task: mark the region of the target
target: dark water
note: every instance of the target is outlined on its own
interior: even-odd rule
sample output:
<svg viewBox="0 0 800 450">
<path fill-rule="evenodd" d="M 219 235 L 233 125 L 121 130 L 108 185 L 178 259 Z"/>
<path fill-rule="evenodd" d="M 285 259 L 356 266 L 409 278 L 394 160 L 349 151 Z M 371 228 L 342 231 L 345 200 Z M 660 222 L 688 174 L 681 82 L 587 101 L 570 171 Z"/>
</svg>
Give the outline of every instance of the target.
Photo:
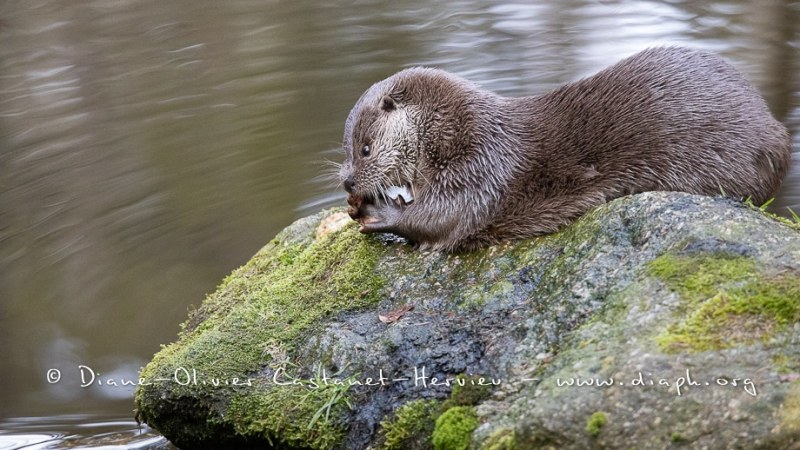
<svg viewBox="0 0 800 450">
<path fill-rule="evenodd" d="M 85 414 L 75 415 L 39 417 L 20 417 L 0 422 L 0 449 L 23 448 L 27 450 L 38 450 L 68 448 L 163 450 L 172 450 L 176 448 L 155 431 L 144 426 L 140 426 L 128 418 L 101 417 Z"/>
<path fill-rule="evenodd" d="M 505 95 L 535 94 L 588 74 L 650 45 L 681 44 L 717 51 L 741 69 L 765 95 L 775 115 L 800 136 L 800 38 L 800 3 L 787 1 L 655 1 L 595 2 L 571 0 L 501 2 L 461 1 L 437 2 L 337 1 L 85 0 L 77 3 L 54 0 L 4 0 L 0 5 L 0 387 L 0 449 L 23 447 L 31 435 L 50 435 L 50 445 L 95 447 L 101 445 L 157 446 L 131 422 L 133 403 L 130 382 L 161 344 L 173 341 L 190 305 L 198 305 L 230 269 L 242 264 L 278 231 L 295 219 L 342 202 L 344 197 L 323 176 L 325 159 L 337 160 L 344 119 L 357 98 L 372 83 L 404 67 L 429 64 L 457 73 Z M 793 175 L 774 205 L 800 205 L 800 177 Z M 122 437 L 111 444 L 97 444 L 108 433 Z"/>
</svg>

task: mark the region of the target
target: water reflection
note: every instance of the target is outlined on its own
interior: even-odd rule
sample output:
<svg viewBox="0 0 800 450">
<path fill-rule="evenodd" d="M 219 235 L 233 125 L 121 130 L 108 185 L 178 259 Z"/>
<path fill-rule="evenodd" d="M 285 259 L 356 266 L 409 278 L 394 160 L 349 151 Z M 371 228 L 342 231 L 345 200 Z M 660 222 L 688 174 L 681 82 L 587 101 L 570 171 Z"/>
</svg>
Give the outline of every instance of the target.
<svg viewBox="0 0 800 450">
<path fill-rule="evenodd" d="M 32 418 L 24 417 L 0 421 L 0 450 L 24 449 L 29 450 L 71 448 L 117 450 L 172 450 L 176 449 L 168 441 L 146 426 L 141 426 L 130 420 L 99 420 L 97 416 L 87 415 L 52 416 L 44 419 L 38 417 Z"/>
<path fill-rule="evenodd" d="M 0 238 L 0 378 L 4 386 L 0 417 L 94 411 L 109 415 L 131 414 L 130 391 L 80 387 L 75 368 L 83 363 L 100 373 L 128 377 L 164 343 L 173 340 L 190 304 L 198 304 L 231 269 L 241 264 L 291 220 L 342 202 L 343 196 L 322 176 L 325 159 L 335 160 L 346 113 L 368 85 L 406 66 L 433 65 L 460 74 L 506 96 L 540 92 L 588 74 L 649 45 L 677 43 L 714 50 L 733 62 L 763 91 L 775 113 L 797 136 L 800 126 L 797 73 L 799 5 L 789 1 L 537 1 L 499 2 L 464 0 L 443 3 L 413 0 L 402 5 L 386 1 L 289 2 L 185 0 L 166 2 L 139 0 L 61 2 L 54 0 L 14 0 L 0 3 Z M 796 171 L 775 205 L 800 205 L 800 178 Z M 46 370 L 59 368 L 66 377 L 57 384 L 47 384 Z"/>
</svg>

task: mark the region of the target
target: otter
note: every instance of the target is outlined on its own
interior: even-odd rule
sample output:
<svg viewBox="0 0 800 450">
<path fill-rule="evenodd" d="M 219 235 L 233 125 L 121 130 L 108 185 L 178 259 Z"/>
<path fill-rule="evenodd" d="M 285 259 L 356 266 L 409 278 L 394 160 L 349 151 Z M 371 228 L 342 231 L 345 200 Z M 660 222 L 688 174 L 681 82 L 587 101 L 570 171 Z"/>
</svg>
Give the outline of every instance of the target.
<svg viewBox="0 0 800 450">
<path fill-rule="evenodd" d="M 736 69 L 715 54 L 682 47 L 656 47 L 637 53 L 587 78 L 563 86 L 543 95 L 515 98 L 502 97 L 453 74 L 430 68 L 409 68 L 371 86 L 356 103 L 346 121 L 343 145 L 346 155 L 338 176 L 348 194 L 349 213 L 365 233 L 385 232 L 405 237 L 423 250 L 468 251 L 499 242 L 555 232 L 599 204 L 618 197 L 648 191 L 680 191 L 711 196 L 719 194 L 763 204 L 778 189 L 790 162 L 790 138 L 786 127 L 774 119 L 760 94 Z"/>
</svg>

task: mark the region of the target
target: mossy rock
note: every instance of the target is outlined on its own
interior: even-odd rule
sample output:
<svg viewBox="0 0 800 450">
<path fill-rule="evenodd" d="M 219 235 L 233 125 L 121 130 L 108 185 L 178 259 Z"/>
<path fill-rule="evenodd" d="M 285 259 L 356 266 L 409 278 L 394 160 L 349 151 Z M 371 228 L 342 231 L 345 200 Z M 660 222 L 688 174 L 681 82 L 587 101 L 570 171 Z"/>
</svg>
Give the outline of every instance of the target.
<svg viewBox="0 0 800 450">
<path fill-rule="evenodd" d="M 598 436 L 607 422 L 607 417 L 605 413 L 599 411 L 592 414 L 589 418 L 587 422 L 586 431 L 590 436 L 594 437 Z"/>
<path fill-rule="evenodd" d="M 383 450 L 418 450 L 433 449 L 431 438 L 435 428 L 436 420 L 441 414 L 441 404 L 435 400 L 414 400 L 398 408 L 392 419 L 381 422 L 381 428 L 384 439 L 379 448 Z"/>
<path fill-rule="evenodd" d="M 189 443 L 193 447 L 207 440 L 212 448 L 214 440 L 248 446 L 251 435 L 299 448 L 331 448 L 340 442 L 347 426 L 342 421 L 345 397 L 332 404 L 328 404 L 342 389 L 332 385 L 313 390 L 299 384 L 272 388 L 261 371 L 296 350 L 298 338 L 314 330 L 324 318 L 375 303 L 385 281 L 374 270 L 380 244 L 362 239 L 352 240 L 358 233 L 352 225 L 318 238 L 307 224 L 300 223 L 278 236 L 241 268 L 224 280 L 218 291 L 207 298 L 200 308 L 192 312 L 177 343 L 165 347 L 140 374 L 145 379 L 162 380 L 159 389 L 141 389 L 137 392 L 138 418 L 158 426 L 160 431 L 177 444 Z M 179 415 L 164 410 L 165 397 L 191 412 Z M 297 377 L 310 384 L 315 377 L 298 373 Z"/>
<path fill-rule="evenodd" d="M 432 434 L 432 442 L 435 450 L 468 450 L 470 445 L 472 432 L 476 429 L 479 424 L 474 407 L 462 406 L 456 406 L 445 411 L 442 415 L 437 418 L 434 430 Z"/>
<path fill-rule="evenodd" d="M 390 236 L 363 236 L 341 210 L 326 211 L 294 223 L 233 274 L 190 315 L 176 343 L 165 346 L 140 374 L 145 382 L 136 393 L 137 417 L 157 429 L 179 447 L 315 449 L 373 448 L 664 448 L 674 445 L 713 448 L 788 448 L 799 440 L 797 378 L 800 366 L 800 232 L 733 201 L 674 193 L 646 193 L 613 201 L 594 210 L 559 233 L 464 254 L 423 253 Z M 482 379 L 489 385 L 460 386 L 459 381 Z"/>
</svg>

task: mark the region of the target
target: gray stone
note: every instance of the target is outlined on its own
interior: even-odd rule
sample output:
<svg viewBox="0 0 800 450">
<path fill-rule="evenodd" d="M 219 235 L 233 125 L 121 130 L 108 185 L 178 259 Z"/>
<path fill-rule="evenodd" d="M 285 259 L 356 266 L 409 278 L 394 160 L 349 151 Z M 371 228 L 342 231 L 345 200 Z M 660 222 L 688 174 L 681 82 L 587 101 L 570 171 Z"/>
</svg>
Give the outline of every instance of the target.
<svg viewBox="0 0 800 450">
<path fill-rule="evenodd" d="M 286 448 L 432 448 L 460 433 L 454 418 L 470 423 L 461 412 L 440 416 L 449 408 L 477 412 L 478 426 L 466 428 L 471 448 L 507 449 L 550 448 L 798 448 L 800 425 L 800 231 L 730 200 L 675 193 L 647 193 L 615 200 L 596 209 L 559 233 L 464 254 L 422 253 L 396 238 L 360 235 L 341 211 L 327 211 L 293 223 L 232 276 L 190 316 L 178 341 L 164 348 L 141 373 L 148 382 L 137 391 L 137 415 L 179 446 L 215 449 L 222 445 Z M 466 388 L 430 384 L 433 378 L 453 380 L 462 373 L 500 382 L 485 395 L 468 376 Z M 325 385 L 323 374 L 348 383 Z M 276 380 L 297 382 L 292 386 L 276 385 Z M 429 407 L 415 415 L 416 404 Z M 414 308 L 390 317 L 402 307 Z"/>
</svg>

